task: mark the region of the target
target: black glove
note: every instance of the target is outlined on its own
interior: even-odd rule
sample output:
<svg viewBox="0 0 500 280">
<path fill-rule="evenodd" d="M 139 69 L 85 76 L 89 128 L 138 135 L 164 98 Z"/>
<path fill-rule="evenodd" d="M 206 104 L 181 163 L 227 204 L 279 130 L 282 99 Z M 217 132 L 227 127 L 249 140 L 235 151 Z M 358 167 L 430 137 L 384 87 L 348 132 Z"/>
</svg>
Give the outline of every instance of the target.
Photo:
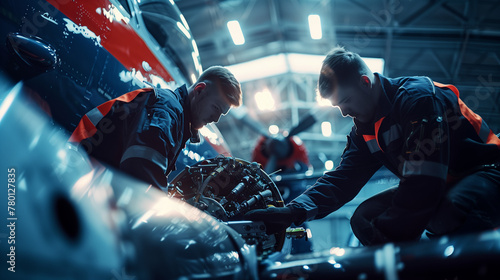
<svg viewBox="0 0 500 280">
<path fill-rule="evenodd" d="M 273 234 L 284 230 L 291 225 L 294 221 L 294 217 L 293 213 L 292 208 L 288 207 L 270 207 L 266 209 L 258 209 L 247 212 L 244 216 L 244 219 L 255 221 L 262 221 L 266 226 L 266 234 Z"/>
</svg>

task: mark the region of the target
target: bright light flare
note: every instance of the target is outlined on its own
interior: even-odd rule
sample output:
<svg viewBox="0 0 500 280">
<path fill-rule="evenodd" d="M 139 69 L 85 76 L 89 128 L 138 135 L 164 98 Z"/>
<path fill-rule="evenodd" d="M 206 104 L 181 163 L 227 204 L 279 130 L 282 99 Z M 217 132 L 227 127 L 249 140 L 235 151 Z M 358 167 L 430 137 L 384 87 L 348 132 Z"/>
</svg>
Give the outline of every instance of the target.
<svg viewBox="0 0 500 280">
<path fill-rule="evenodd" d="M 330 137 L 332 134 L 332 126 L 330 122 L 326 121 L 321 123 L 321 130 L 324 137 Z"/>
<path fill-rule="evenodd" d="M 329 160 L 328 159 L 325 163 L 325 169 L 328 170 L 332 170 L 334 166 L 334 165 L 333 161 Z"/>
<path fill-rule="evenodd" d="M 227 22 L 227 26 L 233 41 L 235 45 L 242 45 L 245 43 L 245 39 L 240 25 L 238 21 L 236 20 L 231 21 Z"/>
<path fill-rule="evenodd" d="M 279 133 L 279 127 L 276 125 L 270 125 L 268 129 L 271 134 L 275 135 Z"/>
<path fill-rule="evenodd" d="M 261 111 L 270 110 L 274 110 L 275 108 L 275 102 L 273 97 L 271 93 L 268 89 L 265 89 L 255 94 L 255 100 L 257 104 L 257 106 Z"/>
<path fill-rule="evenodd" d="M 312 14 L 308 16 L 308 18 L 310 33 L 312 39 L 318 40 L 322 38 L 322 34 L 321 21 L 320 16 L 316 14 Z"/>
</svg>

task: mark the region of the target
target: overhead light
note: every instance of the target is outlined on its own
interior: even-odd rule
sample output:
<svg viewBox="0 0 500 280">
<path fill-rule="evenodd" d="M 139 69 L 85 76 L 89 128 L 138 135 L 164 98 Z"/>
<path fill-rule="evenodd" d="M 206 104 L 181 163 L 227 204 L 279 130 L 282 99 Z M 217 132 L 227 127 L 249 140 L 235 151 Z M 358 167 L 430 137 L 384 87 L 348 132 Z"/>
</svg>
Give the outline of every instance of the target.
<svg viewBox="0 0 500 280">
<path fill-rule="evenodd" d="M 255 100 L 257 104 L 257 106 L 261 111 L 268 110 L 273 110 L 275 107 L 275 102 L 273 97 L 271 93 L 268 89 L 263 89 L 265 90 L 256 93 L 255 96 Z"/>
<path fill-rule="evenodd" d="M 328 170 L 332 170 L 334 168 L 334 164 L 332 160 L 327 160 L 325 163 L 325 169 Z"/>
<path fill-rule="evenodd" d="M 233 41 L 235 45 L 242 45 L 245 43 L 245 39 L 243 34 L 239 23 L 237 20 L 235 20 L 227 22 L 227 26 Z"/>
<path fill-rule="evenodd" d="M 330 137 L 332 134 L 332 127 L 330 122 L 326 121 L 321 123 L 321 129 L 323 136 L 328 137 Z"/>
<path fill-rule="evenodd" d="M 271 134 L 274 135 L 278 134 L 279 132 L 279 127 L 276 125 L 270 125 L 268 129 Z"/>
<path fill-rule="evenodd" d="M 322 38 L 322 34 L 321 21 L 320 16 L 316 14 L 312 14 L 308 16 L 308 20 L 309 24 L 311 38 L 317 40 Z"/>
</svg>

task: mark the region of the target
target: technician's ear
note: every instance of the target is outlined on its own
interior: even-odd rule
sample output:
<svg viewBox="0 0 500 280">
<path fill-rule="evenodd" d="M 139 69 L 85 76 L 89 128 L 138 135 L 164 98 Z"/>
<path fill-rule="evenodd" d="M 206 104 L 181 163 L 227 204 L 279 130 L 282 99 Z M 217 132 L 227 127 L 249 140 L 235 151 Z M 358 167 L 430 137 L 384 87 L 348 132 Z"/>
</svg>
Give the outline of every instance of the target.
<svg viewBox="0 0 500 280">
<path fill-rule="evenodd" d="M 370 78 L 366 75 L 361 75 L 360 80 L 361 85 L 366 88 L 371 88 L 372 86 L 372 84 Z"/>
<path fill-rule="evenodd" d="M 202 82 L 200 82 L 196 84 L 194 90 L 195 91 L 197 95 L 201 94 L 201 93 L 206 87 L 206 83 Z"/>
</svg>

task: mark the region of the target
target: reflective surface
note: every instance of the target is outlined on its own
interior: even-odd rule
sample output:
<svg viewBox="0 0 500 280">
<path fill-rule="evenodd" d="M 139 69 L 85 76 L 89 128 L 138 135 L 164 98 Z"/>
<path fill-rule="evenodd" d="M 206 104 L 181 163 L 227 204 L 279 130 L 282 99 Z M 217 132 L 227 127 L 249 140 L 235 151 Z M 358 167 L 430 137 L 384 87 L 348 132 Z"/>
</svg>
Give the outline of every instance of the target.
<svg viewBox="0 0 500 280">
<path fill-rule="evenodd" d="M 404 279 L 500 279 L 500 229 L 466 235 L 443 237 L 417 242 L 396 244 L 390 243 L 380 246 L 353 248 L 342 248 L 334 247 L 327 251 L 285 256 L 276 260 L 264 261 L 265 268 L 260 275 L 261 279 L 385 279 L 389 280 Z"/>
<path fill-rule="evenodd" d="M 3 209 L 0 213 L 2 220 L 14 224 L 11 228 L 1 227 L 2 238 L 7 234 L 11 239 L 1 239 L 2 279 L 44 279 L 54 279 L 81 275 L 82 279 L 108 279 L 123 266 L 124 255 L 121 246 L 118 217 L 119 211 L 112 207 L 112 188 L 103 182 L 94 185 L 90 184 L 96 172 L 83 155 L 67 148 L 59 131 L 52 129 L 51 125 L 21 99 L 21 85 L 17 85 L 3 101 L 0 106 L 1 164 L 2 175 L 7 179 L 7 170 L 12 171 L 10 193 L 5 187 L 0 194 Z M 1 81 L 2 93 L 9 92 L 5 87 L 6 83 Z M 15 269 L 15 273 L 6 269 L 4 264 Z M 6 251 L 13 252 L 16 256 L 6 256 Z M 9 213 L 5 201 L 11 201 Z"/>
<path fill-rule="evenodd" d="M 207 183 L 198 202 L 211 206 L 202 211 L 180 200 L 167 197 L 164 193 L 110 169 L 88 158 L 66 143 L 66 137 L 24 99 L 21 85 L 12 86 L 0 80 L 0 92 L 11 92 L 1 96 L 0 113 L 0 134 L 1 168 L 5 187 L 0 193 L 1 206 L 0 219 L 5 222 L 0 229 L 0 279 L 248 279 L 500 279 L 500 229 L 460 236 L 441 237 L 413 243 L 387 244 L 381 246 L 354 248 L 332 248 L 326 251 L 292 255 L 276 253 L 268 255 L 258 254 L 258 247 L 264 245 L 258 237 L 264 233 L 259 223 L 235 220 L 224 223 L 218 220 L 225 215 L 229 220 L 245 204 L 258 205 L 262 203 L 246 187 L 238 188 L 239 183 L 250 186 L 260 185 L 264 188 L 258 191 L 267 203 L 269 198 L 280 206 L 273 186 L 265 173 L 260 174 L 250 163 L 226 158 L 212 160 L 213 169 L 203 168 L 203 162 L 192 168 L 192 176 L 187 172 L 175 182 L 183 182 L 200 176 L 202 184 L 209 178 L 204 172 L 228 176 L 219 178 L 214 175 Z M 222 202 L 222 196 L 229 197 L 232 192 L 246 199 L 227 204 Z M 250 183 L 237 172 L 236 163 L 259 183 Z M 194 184 L 191 197 L 186 197 L 186 201 L 196 197 L 199 184 Z M 262 192 L 271 191 L 271 196 Z M 249 203 L 256 198 L 256 204 Z"/>
<path fill-rule="evenodd" d="M 7 211 L 1 211 L 2 220 L 12 222 L 12 229 L 2 228 L 2 237 L 12 234 L 15 244 L 12 257 L 2 253 L 10 251 L 9 244 L 1 239 L 2 264 L 11 259 L 14 272 L 1 268 L 2 279 L 127 279 L 123 277 L 136 277 L 140 279 L 183 279 L 194 278 L 217 279 L 257 279 L 256 253 L 234 230 L 195 208 L 182 201 L 166 197 L 164 193 L 107 168 L 81 154 L 65 142 L 65 137 L 23 99 L 19 83 L 5 99 L 0 108 L 0 134 L 7 136 L 1 139 L 2 155 L 2 171 L 15 170 L 15 204 L 11 202 L 14 215 L 7 216 Z M 1 201 L 7 201 L 12 196 L 5 191 L 1 193 Z"/>
</svg>

